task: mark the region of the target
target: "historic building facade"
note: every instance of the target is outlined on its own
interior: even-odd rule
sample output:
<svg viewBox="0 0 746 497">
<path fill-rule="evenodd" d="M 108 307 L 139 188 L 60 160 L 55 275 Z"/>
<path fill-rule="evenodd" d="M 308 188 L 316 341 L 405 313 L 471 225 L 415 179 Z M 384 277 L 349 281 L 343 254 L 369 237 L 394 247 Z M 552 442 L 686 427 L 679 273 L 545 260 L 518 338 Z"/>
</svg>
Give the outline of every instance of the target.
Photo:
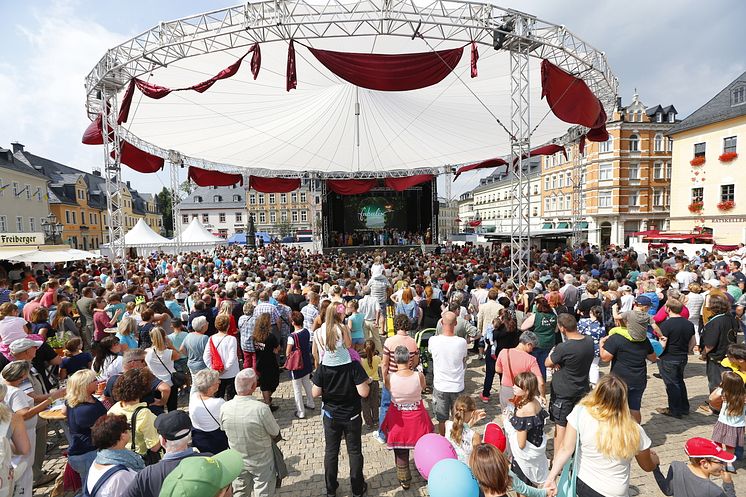
<svg viewBox="0 0 746 497">
<path fill-rule="evenodd" d="M 746 71 L 723 89 L 716 96 L 670 130 L 669 135 L 673 140 L 673 173 L 671 207 L 671 230 L 689 232 L 697 229 L 712 230 L 715 242 L 719 244 L 733 244 L 746 242 L 746 185 L 745 178 L 746 158 L 742 152 L 743 143 L 746 139 Z"/>
<path fill-rule="evenodd" d="M 39 233 L 43 231 L 41 223 L 49 214 L 47 199 L 48 195 L 48 179 L 43 175 L 15 157 L 12 150 L 0 148 L 0 233 Z"/>
<path fill-rule="evenodd" d="M 666 134 L 677 122 L 677 112 L 673 105 L 645 107 L 636 93 L 630 104 L 623 107 L 621 97 L 607 126 L 610 140 L 600 143 L 586 142 L 582 155 L 577 144 L 566 146 L 567 158 L 561 153 L 543 157 L 541 179 L 541 202 L 542 230 L 572 230 L 575 214 L 579 212 L 579 228 L 590 243 L 603 246 L 626 244 L 630 235 L 636 231 L 668 229 L 668 224 L 672 170 L 671 159 L 672 145 Z M 574 189 L 579 183 L 578 196 L 573 196 Z M 566 136 L 562 141 L 571 142 L 572 136 Z M 571 129 L 568 135 L 578 131 Z"/>
<path fill-rule="evenodd" d="M 102 243 L 109 243 L 105 180 L 97 169 L 90 173 L 38 156 L 27 151 L 23 145 L 16 143 L 13 147 L 13 156 L 15 161 L 23 164 L 46 179 L 49 185 L 45 203 L 63 227 L 61 241 L 75 248 L 86 250 L 94 250 L 99 248 Z M 154 231 L 159 232 L 163 229 L 162 216 L 154 196 L 141 194 L 127 182 L 122 184 L 122 207 L 125 230 L 132 229 L 140 218 L 144 219 Z"/>
</svg>

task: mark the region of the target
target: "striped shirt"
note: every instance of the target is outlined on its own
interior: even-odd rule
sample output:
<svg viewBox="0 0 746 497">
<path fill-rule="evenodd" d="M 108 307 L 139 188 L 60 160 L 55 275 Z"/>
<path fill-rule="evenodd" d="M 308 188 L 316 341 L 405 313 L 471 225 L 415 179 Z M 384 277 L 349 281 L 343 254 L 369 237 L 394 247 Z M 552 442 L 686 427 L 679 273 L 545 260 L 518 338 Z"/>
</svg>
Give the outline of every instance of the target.
<svg viewBox="0 0 746 497">
<path fill-rule="evenodd" d="M 303 327 L 311 332 L 313 337 L 313 332 L 311 331 L 313 328 L 313 323 L 319 312 L 315 305 L 309 303 L 305 306 L 300 311 L 304 318 Z"/>
<path fill-rule="evenodd" d="M 411 337 L 404 335 L 394 335 L 394 336 L 387 338 L 383 347 L 383 355 L 388 357 L 388 369 L 389 373 L 393 373 L 397 371 L 397 366 L 394 354 L 394 352 L 398 346 L 405 346 L 409 351 L 409 367 L 412 368 L 414 364 L 414 359 L 419 353 L 415 340 Z"/>
</svg>

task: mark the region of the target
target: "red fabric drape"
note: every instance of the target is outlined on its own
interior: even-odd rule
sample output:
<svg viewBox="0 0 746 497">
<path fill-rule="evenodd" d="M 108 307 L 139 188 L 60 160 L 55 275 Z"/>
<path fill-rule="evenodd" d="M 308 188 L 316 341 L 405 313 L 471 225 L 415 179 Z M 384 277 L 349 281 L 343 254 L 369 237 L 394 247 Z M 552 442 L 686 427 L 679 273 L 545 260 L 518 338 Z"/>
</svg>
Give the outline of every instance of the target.
<svg viewBox="0 0 746 497">
<path fill-rule="evenodd" d="M 251 176 L 249 180 L 250 188 L 262 193 L 287 193 L 300 188 L 301 180 L 297 178 L 283 178 L 267 177 Z"/>
<path fill-rule="evenodd" d="M 479 220 L 474 220 L 476 221 L 471 221 L 467 224 L 471 227 L 477 227 L 481 225 L 483 221 Z"/>
<path fill-rule="evenodd" d="M 132 101 L 134 92 L 134 88 L 135 86 L 133 81 L 130 82 L 126 90 L 120 105 L 120 111 L 118 117 L 118 124 L 122 124 L 123 122 L 127 122 Z"/>
<path fill-rule="evenodd" d="M 366 193 L 376 186 L 378 182 L 374 179 L 351 179 L 347 180 L 327 180 L 327 185 L 329 189 L 341 195 L 353 195 Z"/>
<path fill-rule="evenodd" d="M 387 91 L 404 91 L 418 89 L 433 85 L 444 79 L 458 65 L 463 53 L 463 47 L 435 52 L 404 54 L 381 54 L 349 53 L 324 50 L 308 47 L 309 51 L 328 69 L 339 77 L 357 86 L 374 90 Z"/>
<path fill-rule="evenodd" d="M 156 156 L 144 151 L 125 141 L 121 142 L 121 154 L 120 161 L 136 171 L 143 173 L 153 173 L 162 169 L 164 165 L 164 159 Z M 110 156 L 114 157 L 114 151 L 112 151 Z"/>
<path fill-rule="evenodd" d="M 209 170 L 192 166 L 190 166 L 188 170 L 188 178 L 199 186 L 231 186 L 237 184 L 237 183 L 243 185 L 243 176 L 240 174 L 232 174 Z"/>
<path fill-rule="evenodd" d="M 565 122 L 585 126 L 591 129 L 587 137 L 590 141 L 606 141 L 608 134 L 605 129 L 605 124 L 607 117 L 606 113 L 600 101 L 593 93 L 583 80 L 568 73 L 544 59 L 541 66 L 542 80 L 542 98 L 546 97 L 548 103 L 554 115 Z"/>
<path fill-rule="evenodd" d="M 564 71 L 547 60 L 543 60 L 541 65 L 542 81 L 542 98 L 546 97 L 552 111 L 559 119 L 569 123 L 582 125 L 591 128 L 601 127 L 606 121 L 606 114 L 600 101 L 591 91 L 583 80 Z"/>
<path fill-rule="evenodd" d="M 495 159 L 490 159 L 477 163 L 462 166 L 458 168 L 454 176 L 454 181 L 463 173 L 469 171 L 478 169 L 489 168 L 493 168 L 505 165 L 507 165 L 506 161 L 500 158 L 493 158 Z"/>
<path fill-rule="evenodd" d="M 119 124 L 127 121 L 135 85 L 139 88 L 142 93 L 150 98 L 157 99 L 163 98 L 174 91 L 183 91 L 192 90 L 202 93 L 208 89 L 216 82 L 222 79 L 229 78 L 236 74 L 243 60 L 249 53 L 253 53 L 251 61 L 251 71 L 254 79 L 257 79 L 261 64 L 261 51 L 258 43 L 255 43 L 246 53 L 229 66 L 211 78 L 191 86 L 173 89 L 144 81 L 137 78 L 133 78 L 130 83 L 121 104 L 119 119 Z"/>
<path fill-rule="evenodd" d="M 586 135 L 588 140 L 594 142 L 604 142 L 609 139 L 609 135 L 605 125 L 595 128 L 590 129 Z"/>
<path fill-rule="evenodd" d="M 403 191 L 409 188 L 425 182 L 431 181 L 434 175 L 426 174 L 418 175 L 398 178 L 386 178 L 384 181 L 385 186 L 397 191 Z"/>
<path fill-rule="evenodd" d="M 724 245 L 714 244 L 713 246 L 713 250 L 717 250 L 722 252 L 726 252 L 735 251 L 739 249 L 739 245 Z"/>
<path fill-rule="evenodd" d="M 555 144 L 550 144 L 541 146 L 531 150 L 529 153 L 529 157 L 552 155 L 559 152 L 563 152 L 566 160 L 568 156 L 567 152 L 564 146 L 559 145 Z M 517 161 L 514 159 L 514 163 Z"/>
<path fill-rule="evenodd" d="M 471 78 L 474 78 L 478 76 L 478 71 L 477 64 L 479 57 L 478 50 L 476 44 L 473 40 L 471 46 Z"/>
<path fill-rule="evenodd" d="M 102 127 L 102 121 L 103 117 L 100 113 L 97 118 L 88 125 L 82 138 L 82 143 L 89 145 L 99 145 L 103 144 Z M 113 130 L 109 129 L 110 140 L 113 140 Z"/>
<path fill-rule="evenodd" d="M 287 62 L 286 71 L 286 92 L 297 88 L 297 82 L 296 65 L 294 45 L 292 38 L 289 43 L 288 50 Z"/>
</svg>

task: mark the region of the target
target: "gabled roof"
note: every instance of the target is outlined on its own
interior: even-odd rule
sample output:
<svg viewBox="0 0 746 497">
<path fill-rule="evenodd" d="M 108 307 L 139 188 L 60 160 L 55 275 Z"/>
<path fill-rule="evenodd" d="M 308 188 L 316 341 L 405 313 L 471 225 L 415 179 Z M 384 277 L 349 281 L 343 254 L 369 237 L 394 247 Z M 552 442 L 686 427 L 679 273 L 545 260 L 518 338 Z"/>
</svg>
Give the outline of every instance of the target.
<svg viewBox="0 0 746 497">
<path fill-rule="evenodd" d="M 731 105 L 731 94 L 732 90 L 740 86 L 746 86 L 746 73 L 745 71 L 710 100 L 686 118 L 669 130 L 667 134 L 673 134 L 734 118 L 746 115 L 746 103 L 735 105 Z"/>
<path fill-rule="evenodd" d="M 12 170 L 16 172 L 39 178 L 40 179 L 48 180 L 49 178 L 20 161 L 15 159 L 11 151 L 7 149 L 0 148 L 0 168 Z"/>
<path fill-rule="evenodd" d="M 206 207 L 210 208 L 222 207 L 228 209 L 245 209 L 246 205 L 245 190 L 239 187 L 224 186 L 226 187 L 198 187 L 185 199 L 180 204 L 182 208 Z M 215 202 L 214 198 L 216 195 L 222 197 L 222 201 Z M 233 201 L 233 195 L 238 195 L 239 201 Z M 196 197 L 201 197 L 202 201 L 198 202 Z"/>
</svg>

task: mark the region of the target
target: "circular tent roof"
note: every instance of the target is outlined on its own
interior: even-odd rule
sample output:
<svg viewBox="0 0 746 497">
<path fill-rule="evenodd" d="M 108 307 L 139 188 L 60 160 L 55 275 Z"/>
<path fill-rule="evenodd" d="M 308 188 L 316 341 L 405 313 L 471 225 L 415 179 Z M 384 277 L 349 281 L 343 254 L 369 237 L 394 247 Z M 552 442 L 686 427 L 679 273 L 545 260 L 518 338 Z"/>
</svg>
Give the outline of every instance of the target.
<svg viewBox="0 0 746 497">
<path fill-rule="evenodd" d="M 443 166 L 474 162 L 507 154 L 511 139 L 497 120 L 510 128 L 510 56 L 507 50 L 493 50 L 493 33 L 512 12 L 491 5 L 454 2 L 405 3 L 361 1 L 354 3 L 258 2 L 165 23 L 109 51 L 87 79 L 89 113 L 93 118 L 102 110 L 99 90 L 106 86 L 122 92 L 133 76 L 166 87 L 185 87 L 208 78 L 237 60 L 256 41 L 261 45 L 261 71 L 253 81 L 247 58 L 235 76 L 219 81 L 205 93 L 175 92 L 160 100 L 149 99 L 136 90 L 128 121 L 120 129 L 120 135 L 137 147 L 166 159 L 170 149 L 179 152 L 185 164 L 211 169 L 265 176 L 378 177 L 444 172 Z M 473 40 L 479 44 L 478 78 L 470 78 L 470 52 L 467 46 L 456 68 L 439 83 L 424 89 L 397 92 L 360 89 L 327 70 L 304 46 L 350 53 L 403 54 L 461 47 Z M 541 100 L 540 62 L 543 58 L 582 78 L 610 112 L 616 91 L 616 80 L 607 67 L 604 55 L 586 44 L 562 27 L 534 19 L 530 68 L 532 145 L 542 144 L 560 135 L 569 126 L 552 115 L 545 100 Z M 285 90 L 288 40 L 295 39 L 297 90 Z M 411 38 L 416 29 L 422 37 Z"/>
</svg>

